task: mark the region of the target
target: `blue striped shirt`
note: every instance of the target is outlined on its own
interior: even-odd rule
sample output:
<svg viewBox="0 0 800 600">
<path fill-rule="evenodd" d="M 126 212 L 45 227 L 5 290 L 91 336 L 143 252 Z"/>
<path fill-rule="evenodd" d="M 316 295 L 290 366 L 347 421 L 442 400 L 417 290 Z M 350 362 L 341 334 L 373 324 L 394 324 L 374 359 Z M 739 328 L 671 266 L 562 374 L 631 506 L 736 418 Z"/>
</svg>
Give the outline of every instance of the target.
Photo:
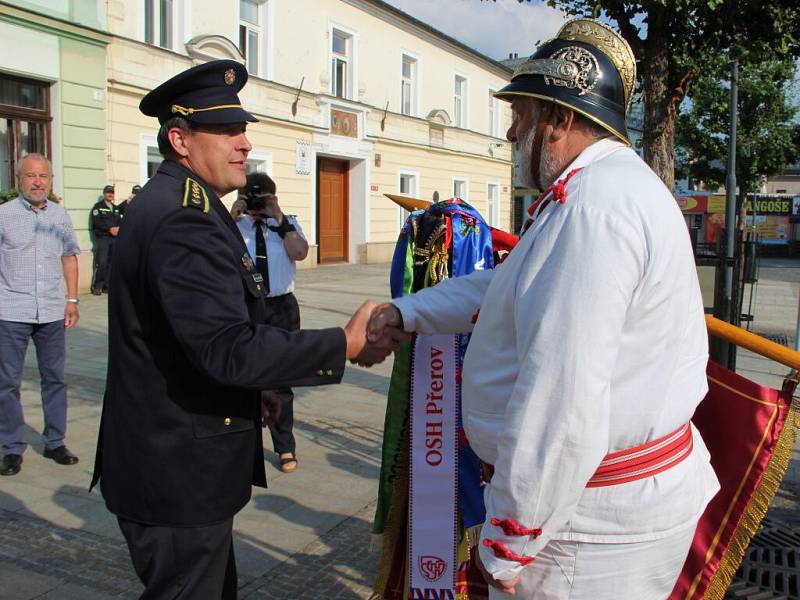
<svg viewBox="0 0 800 600">
<path fill-rule="evenodd" d="M 21 196 L 0 206 L 0 320 L 30 323 L 47 323 L 63 319 L 65 306 L 65 287 L 61 257 L 81 254 L 70 217 L 64 208 L 58 204 L 48 201 L 37 211 Z"/>
</svg>

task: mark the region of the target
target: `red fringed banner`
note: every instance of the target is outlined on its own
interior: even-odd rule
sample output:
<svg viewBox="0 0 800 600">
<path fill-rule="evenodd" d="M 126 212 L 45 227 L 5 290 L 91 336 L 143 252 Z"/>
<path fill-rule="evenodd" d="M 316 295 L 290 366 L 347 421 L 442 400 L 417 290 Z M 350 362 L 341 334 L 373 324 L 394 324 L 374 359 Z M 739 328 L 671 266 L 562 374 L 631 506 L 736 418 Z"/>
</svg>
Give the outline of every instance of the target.
<svg viewBox="0 0 800 600">
<path fill-rule="evenodd" d="M 798 414 L 791 404 L 796 383 L 788 380 L 781 391 L 757 384 L 710 362 L 708 368 L 709 393 L 697 409 L 692 421 L 700 432 L 711 455 L 711 461 L 722 488 L 708 506 L 699 523 L 688 557 L 670 600 L 714 600 L 723 598 L 751 540 L 765 514 L 786 470 L 795 441 Z"/>
</svg>

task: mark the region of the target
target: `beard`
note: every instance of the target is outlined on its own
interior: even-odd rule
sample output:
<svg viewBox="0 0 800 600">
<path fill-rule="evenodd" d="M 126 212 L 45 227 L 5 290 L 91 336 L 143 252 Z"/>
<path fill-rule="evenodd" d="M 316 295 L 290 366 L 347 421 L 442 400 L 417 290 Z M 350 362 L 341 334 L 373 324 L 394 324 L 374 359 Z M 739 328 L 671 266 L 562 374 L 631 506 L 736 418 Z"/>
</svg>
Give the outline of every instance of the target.
<svg viewBox="0 0 800 600">
<path fill-rule="evenodd" d="M 552 152 L 548 146 L 539 141 L 542 146 L 539 161 L 539 182 L 535 181 L 532 164 L 534 151 L 533 146 L 541 110 L 541 105 L 537 103 L 532 110 L 531 126 L 522 140 L 517 142 L 517 150 L 519 154 L 520 182 L 525 187 L 538 189 L 541 184 L 541 191 L 552 185 L 563 170 L 561 158 Z"/>
<path fill-rule="evenodd" d="M 540 179 L 544 190 L 553 184 L 564 169 L 563 162 L 555 153 L 551 152 L 546 145 L 541 152 L 539 169 Z"/>
</svg>

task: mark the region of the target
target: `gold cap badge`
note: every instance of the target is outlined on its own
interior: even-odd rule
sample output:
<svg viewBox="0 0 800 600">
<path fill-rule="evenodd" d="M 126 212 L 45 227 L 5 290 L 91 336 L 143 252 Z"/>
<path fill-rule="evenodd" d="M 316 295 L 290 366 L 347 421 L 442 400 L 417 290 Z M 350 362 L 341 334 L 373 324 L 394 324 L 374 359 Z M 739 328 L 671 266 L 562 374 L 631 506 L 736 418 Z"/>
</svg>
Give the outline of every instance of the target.
<svg viewBox="0 0 800 600">
<path fill-rule="evenodd" d="M 227 85 L 232 85 L 235 81 L 236 78 L 234 69 L 230 68 L 232 69 L 227 69 L 224 74 L 224 80 Z"/>
</svg>

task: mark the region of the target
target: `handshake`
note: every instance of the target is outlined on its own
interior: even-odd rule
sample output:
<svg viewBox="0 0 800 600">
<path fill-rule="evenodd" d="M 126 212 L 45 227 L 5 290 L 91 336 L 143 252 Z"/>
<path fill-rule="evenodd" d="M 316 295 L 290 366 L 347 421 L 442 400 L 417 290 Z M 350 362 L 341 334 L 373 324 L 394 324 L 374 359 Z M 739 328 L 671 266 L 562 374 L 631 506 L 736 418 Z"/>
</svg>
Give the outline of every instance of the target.
<svg viewBox="0 0 800 600">
<path fill-rule="evenodd" d="M 351 363 L 368 367 L 384 361 L 388 355 L 399 349 L 401 343 L 411 340 L 411 334 L 404 331 L 402 317 L 398 309 L 390 303 L 378 304 L 371 300 L 367 300 L 359 308 L 344 328 L 347 341 L 346 357 Z"/>
</svg>

